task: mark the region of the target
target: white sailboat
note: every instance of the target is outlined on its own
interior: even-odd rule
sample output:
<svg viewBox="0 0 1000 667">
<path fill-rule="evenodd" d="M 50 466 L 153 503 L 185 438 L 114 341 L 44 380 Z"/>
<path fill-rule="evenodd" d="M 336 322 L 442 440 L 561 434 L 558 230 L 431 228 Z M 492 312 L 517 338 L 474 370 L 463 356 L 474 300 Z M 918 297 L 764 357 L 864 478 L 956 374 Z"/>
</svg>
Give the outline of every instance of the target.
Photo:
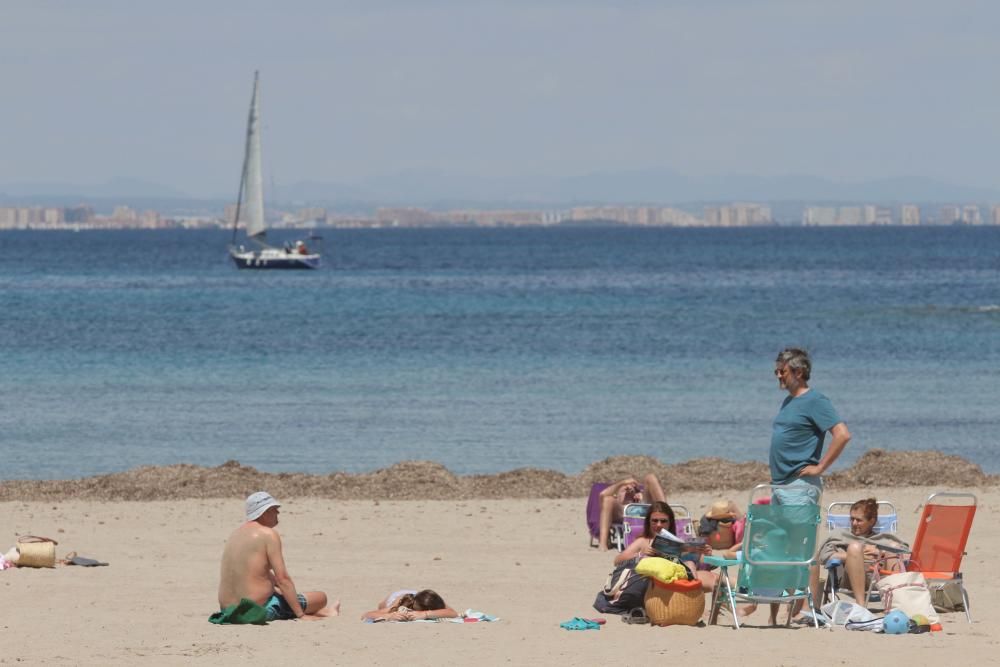
<svg viewBox="0 0 1000 667">
<path fill-rule="evenodd" d="M 255 71 L 253 91 L 248 118 L 245 152 L 232 238 L 229 253 L 237 267 L 241 269 L 317 269 L 320 264 L 320 254 L 310 249 L 303 240 L 277 247 L 268 244 L 266 237 L 267 230 L 264 213 L 262 164 L 259 107 L 259 75 Z M 241 220 L 244 224 L 247 238 L 255 247 L 236 246 L 238 228 Z"/>
</svg>

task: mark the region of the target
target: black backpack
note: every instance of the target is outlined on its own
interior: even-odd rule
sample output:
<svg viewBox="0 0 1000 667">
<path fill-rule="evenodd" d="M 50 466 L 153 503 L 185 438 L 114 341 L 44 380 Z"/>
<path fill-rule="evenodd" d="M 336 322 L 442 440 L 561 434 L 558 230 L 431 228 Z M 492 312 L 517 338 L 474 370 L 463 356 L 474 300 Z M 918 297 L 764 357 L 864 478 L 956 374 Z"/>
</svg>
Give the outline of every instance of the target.
<svg viewBox="0 0 1000 667">
<path fill-rule="evenodd" d="M 598 593 L 593 606 L 600 613 L 628 614 L 633 608 L 643 608 L 645 594 L 649 583 L 647 578 L 636 573 L 634 569 L 638 561 L 638 558 L 620 563 L 609 575 L 603 589 Z"/>
</svg>

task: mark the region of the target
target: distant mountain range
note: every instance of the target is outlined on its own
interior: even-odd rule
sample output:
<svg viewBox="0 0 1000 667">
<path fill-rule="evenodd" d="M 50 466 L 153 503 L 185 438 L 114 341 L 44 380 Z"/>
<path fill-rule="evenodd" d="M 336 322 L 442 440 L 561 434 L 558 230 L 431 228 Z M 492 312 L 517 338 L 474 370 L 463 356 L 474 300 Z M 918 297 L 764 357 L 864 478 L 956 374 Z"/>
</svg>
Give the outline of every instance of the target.
<svg viewBox="0 0 1000 667">
<path fill-rule="evenodd" d="M 267 194 L 270 206 L 322 205 L 359 211 L 377 206 L 417 206 L 430 208 L 485 207 L 560 207 L 603 204 L 678 205 L 694 203 L 747 201 L 764 202 L 795 201 L 819 203 L 1000 203 L 1000 189 L 964 186 L 922 177 L 898 177 L 846 183 L 807 175 L 771 177 L 737 174 L 700 177 L 686 176 L 668 168 L 600 172 L 564 178 L 533 177 L 485 178 L 462 172 L 415 170 L 393 172 L 352 184 L 303 181 L 277 187 Z M 98 202 L 175 202 L 178 206 L 221 205 L 235 197 L 231 194 L 208 197 L 193 196 L 170 187 L 138 180 L 122 178 L 96 185 L 61 183 L 34 183 L 0 184 L 0 205 L 23 204 Z"/>
</svg>

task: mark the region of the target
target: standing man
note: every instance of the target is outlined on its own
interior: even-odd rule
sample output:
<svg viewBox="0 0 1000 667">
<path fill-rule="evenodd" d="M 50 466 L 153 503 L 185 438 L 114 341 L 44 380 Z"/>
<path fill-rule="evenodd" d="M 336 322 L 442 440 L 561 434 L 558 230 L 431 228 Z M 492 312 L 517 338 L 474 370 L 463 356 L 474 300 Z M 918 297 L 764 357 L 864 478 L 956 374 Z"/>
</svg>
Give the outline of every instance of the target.
<svg viewBox="0 0 1000 667">
<path fill-rule="evenodd" d="M 796 348 L 785 348 L 776 358 L 774 372 L 780 387 L 788 392 L 774 421 L 769 459 L 772 484 L 784 486 L 773 491 L 773 502 L 784 505 L 819 504 L 823 485 L 821 476 L 838 458 L 851 438 L 851 434 L 828 398 L 808 385 L 811 373 L 811 362 L 807 351 Z M 815 605 L 819 603 L 819 565 L 813 565 L 810 574 L 810 587 Z M 831 435 L 830 445 L 823 455 L 825 435 L 828 431 Z M 776 613 L 772 609 L 772 622 Z"/>
<path fill-rule="evenodd" d="M 327 595 L 322 592 L 299 593 L 285 566 L 280 536 L 274 528 L 277 524 L 280 504 L 268 493 L 260 491 L 246 498 L 246 522 L 233 532 L 226 544 L 222 558 L 220 583 L 218 597 L 221 610 L 238 603 L 242 597 L 249 599 L 265 608 L 268 621 L 291 619 L 314 620 L 339 613 L 339 601 L 327 609 Z"/>
<path fill-rule="evenodd" d="M 774 372 L 780 387 L 788 392 L 774 420 L 769 460 L 772 484 L 784 485 L 788 488 L 776 490 L 775 497 L 779 504 L 819 504 L 823 484 L 821 476 L 838 458 L 851 438 L 851 434 L 827 397 L 808 385 L 811 373 L 811 362 L 807 351 L 796 348 L 787 348 L 777 355 Z M 831 433 L 831 442 L 824 456 L 823 451 L 826 432 Z"/>
</svg>

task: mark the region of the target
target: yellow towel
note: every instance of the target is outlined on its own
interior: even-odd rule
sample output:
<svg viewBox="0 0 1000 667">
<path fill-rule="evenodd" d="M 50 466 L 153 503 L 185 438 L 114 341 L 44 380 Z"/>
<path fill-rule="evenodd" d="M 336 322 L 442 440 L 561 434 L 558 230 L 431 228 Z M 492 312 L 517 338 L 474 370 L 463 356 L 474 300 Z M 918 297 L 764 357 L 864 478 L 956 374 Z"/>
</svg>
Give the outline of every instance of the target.
<svg viewBox="0 0 1000 667">
<path fill-rule="evenodd" d="M 635 572 L 640 575 L 652 577 L 663 583 L 671 583 L 678 579 L 687 579 L 687 570 L 683 565 L 667 559 L 658 557 L 648 557 L 642 559 L 635 568 Z"/>
</svg>

